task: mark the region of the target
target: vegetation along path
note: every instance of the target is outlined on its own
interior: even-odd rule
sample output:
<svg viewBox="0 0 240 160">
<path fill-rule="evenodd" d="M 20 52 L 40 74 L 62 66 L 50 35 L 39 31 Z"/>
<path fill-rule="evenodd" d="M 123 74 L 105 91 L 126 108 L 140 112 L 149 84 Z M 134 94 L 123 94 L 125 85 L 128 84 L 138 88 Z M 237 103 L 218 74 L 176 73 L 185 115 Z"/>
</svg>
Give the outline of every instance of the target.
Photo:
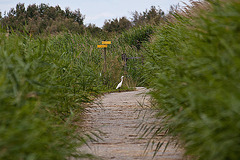
<svg viewBox="0 0 240 160">
<path fill-rule="evenodd" d="M 107 94 L 100 99 L 101 100 L 96 102 L 101 105 L 93 105 L 88 109 L 89 111 L 86 117 L 86 122 L 87 128 L 94 131 L 98 130 L 102 132 L 101 137 L 98 141 L 89 142 L 89 147 L 85 146 L 83 149 L 87 152 L 95 155 L 100 157 L 105 160 L 112 159 L 122 160 L 141 159 L 152 159 L 153 157 L 155 147 L 148 147 L 146 151 L 146 146 L 150 138 L 140 138 L 141 134 L 139 131 L 139 125 L 145 123 L 151 124 L 154 120 L 153 116 L 153 112 L 149 108 L 149 96 L 146 96 L 146 89 L 142 87 L 137 87 L 136 91 L 124 92 L 120 92 Z M 167 160 L 176 159 L 182 159 L 184 153 L 179 149 L 174 148 L 174 146 L 169 145 L 166 150 L 164 154 L 163 153 L 164 147 L 162 147 L 154 158 L 155 159 Z"/>
</svg>

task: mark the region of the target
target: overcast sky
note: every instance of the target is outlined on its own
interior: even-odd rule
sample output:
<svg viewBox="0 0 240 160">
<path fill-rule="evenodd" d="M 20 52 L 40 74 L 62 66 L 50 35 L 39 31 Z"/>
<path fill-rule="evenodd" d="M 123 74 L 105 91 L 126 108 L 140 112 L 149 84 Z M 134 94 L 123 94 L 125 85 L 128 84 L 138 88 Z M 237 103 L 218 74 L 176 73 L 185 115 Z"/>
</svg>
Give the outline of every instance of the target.
<svg viewBox="0 0 240 160">
<path fill-rule="evenodd" d="M 54 6 L 59 5 L 63 10 L 67 7 L 69 7 L 72 11 L 77 9 L 79 8 L 81 13 L 86 16 L 85 17 L 84 23 L 87 24 L 91 23 L 95 24 L 99 27 L 102 27 L 104 23 L 105 19 L 109 19 L 118 18 L 124 16 L 128 18 L 132 17 L 131 16 L 131 13 L 135 11 L 142 12 L 148 9 L 152 6 L 160 7 L 163 11 L 167 12 L 169 9 L 170 5 L 175 5 L 179 3 L 181 5 L 185 5 L 181 2 L 185 2 L 187 3 L 190 1 L 186 0 L 50 0 L 52 1 L 46 0 L 42 0 L 38 1 L 34 0 L 0 0 L 0 10 L 1 11 L 3 16 L 4 11 L 5 11 L 9 12 L 10 8 L 15 8 L 16 4 L 20 2 L 20 3 L 24 3 L 26 8 L 29 4 L 38 4 L 43 3 L 51 5 L 49 6 Z"/>
</svg>

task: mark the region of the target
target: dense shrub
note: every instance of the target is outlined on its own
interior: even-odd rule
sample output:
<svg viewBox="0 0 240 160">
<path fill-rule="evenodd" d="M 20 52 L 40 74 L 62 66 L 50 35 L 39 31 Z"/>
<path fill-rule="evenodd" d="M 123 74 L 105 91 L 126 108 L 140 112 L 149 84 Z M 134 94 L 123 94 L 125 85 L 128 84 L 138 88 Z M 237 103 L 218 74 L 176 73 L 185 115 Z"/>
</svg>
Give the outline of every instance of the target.
<svg viewBox="0 0 240 160">
<path fill-rule="evenodd" d="M 147 46 L 146 57 L 146 76 L 151 87 L 153 88 L 152 95 L 158 103 L 157 108 L 159 111 L 159 115 L 168 115 L 165 119 L 168 124 L 165 129 L 168 131 L 168 135 L 179 136 L 186 150 L 187 154 L 196 156 L 195 159 L 239 159 L 240 141 L 239 143 L 240 131 L 239 119 L 240 107 L 240 91 L 239 86 L 240 76 L 240 49 L 239 45 L 240 41 L 240 5 L 238 1 L 231 0 L 229 1 L 215 1 L 207 3 L 198 3 L 196 7 L 189 8 L 182 12 L 174 13 L 175 20 L 169 20 L 168 24 L 163 27 L 159 27 L 157 32 L 152 39 L 152 43 Z"/>
<path fill-rule="evenodd" d="M 52 33 L 50 34 L 62 32 L 66 30 L 68 30 L 75 33 L 83 33 L 83 21 L 85 17 L 81 13 L 79 9 L 74 11 L 70 11 L 69 7 L 64 10 L 61 9 L 58 5 L 54 7 L 46 4 L 42 3 L 39 5 L 34 4 L 28 5 L 25 9 L 25 7 L 24 3 L 18 3 L 15 8 L 11 8 L 9 12 L 2 17 L 0 15 L 0 18 L 1 28 L 5 30 L 12 30 L 16 31 L 17 30 L 21 32 L 25 32 L 31 34 L 37 35 L 40 33 Z"/>
<path fill-rule="evenodd" d="M 103 61 L 102 54 L 103 50 L 97 48 L 97 44 L 100 44 L 102 40 L 94 38 L 90 35 L 84 35 L 65 33 L 54 36 L 42 38 L 39 37 L 35 39 L 30 36 L 19 33 L 13 33 L 9 34 L 1 33 L 0 42 L 0 105 L 0 159 L 65 159 L 68 157 L 86 157 L 91 158 L 92 156 L 80 152 L 78 148 L 87 141 L 85 137 L 95 138 L 91 135 L 86 135 L 78 124 L 81 122 L 84 112 L 85 106 L 93 101 L 94 97 L 99 95 L 103 91 L 111 90 L 115 88 L 123 72 L 122 63 L 117 59 L 123 48 L 114 47 L 117 43 L 108 47 L 107 64 L 107 70 L 103 74 Z M 130 77 L 125 79 L 124 85 L 125 89 L 133 84 Z M 129 51 L 133 49 L 128 48 Z"/>
<path fill-rule="evenodd" d="M 133 28 L 130 30 L 126 32 L 124 32 L 121 36 L 120 41 L 124 42 L 122 43 L 124 44 L 128 44 L 129 46 L 137 48 L 138 50 L 141 48 L 141 44 L 144 42 L 147 42 L 151 36 L 154 30 L 154 27 L 150 25 L 144 25 L 146 26 L 141 26 Z"/>
<path fill-rule="evenodd" d="M 0 101 L 1 105 L 0 110 L 0 159 L 64 159 L 71 156 L 85 156 L 77 151 L 77 148 L 84 142 L 83 138 L 75 132 L 76 129 L 69 123 L 76 109 L 82 109 L 80 102 L 84 101 L 81 91 L 73 92 L 74 88 L 73 81 L 73 77 L 68 79 L 68 83 L 63 83 L 65 76 L 59 71 L 60 67 L 53 61 L 50 61 L 53 55 L 49 49 L 48 42 L 42 39 L 36 40 L 32 40 L 25 36 L 12 34 L 8 37 L 1 33 L 0 44 L 1 44 L 0 51 L 0 70 L 1 74 L 0 87 Z M 68 73 L 68 77 L 71 77 L 72 73 Z M 60 56 L 54 55 L 56 57 L 61 58 Z"/>
</svg>

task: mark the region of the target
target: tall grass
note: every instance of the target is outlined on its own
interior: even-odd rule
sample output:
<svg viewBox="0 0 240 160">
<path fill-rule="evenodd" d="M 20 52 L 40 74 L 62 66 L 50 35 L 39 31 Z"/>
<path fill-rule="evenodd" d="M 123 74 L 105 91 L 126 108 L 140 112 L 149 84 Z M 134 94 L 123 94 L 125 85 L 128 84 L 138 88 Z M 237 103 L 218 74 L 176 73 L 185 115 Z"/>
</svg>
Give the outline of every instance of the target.
<svg viewBox="0 0 240 160">
<path fill-rule="evenodd" d="M 239 119 L 240 107 L 240 91 L 239 86 L 240 76 L 240 56 L 239 58 L 240 49 L 239 45 L 240 41 L 240 2 L 233 0 L 228 1 L 215 1 L 200 3 L 196 6 L 192 8 L 187 8 L 183 13 L 179 12 L 174 15 L 174 19 L 163 27 L 159 27 L 157 33 L 153 36 L 151 44 L 146 44 L 146 70 L 145 74 L 148 79 L 149 85 L 153 88 L 152 95 L 158 103 L 156 107 L 159 111 L 159 116 L 168 115 L 165 119 L 167 123 L 164 130 L 168 131 L 168 135 L 180 137 L 182 145 L 184 146 L 188 155 L 194 155 L 196 159 L 239 159 L 239 155 L 240 145 L 239 141 L 240 133 Z"/>
<path fill-rule="evenodd" d="M 125 53 L 129 59 L 128 58 L 127 62 L 127 66 L 125 69 L 127 72 L 135 82 L 137 86 L 141 86 L 145 85 L 143 71 L 144 57 L 142 51 L 143 43 L 144 43 L 148 42 L 155 30 L 155 27 L 151 25 L 147 25 L 143 26 L 137 26 L 132 28 L 127 31 L 124 32 L 119 36 L 118 41 L 118 46 L 123 48 L 123 53 Z M 130 58 L 134 57 L 134 58 L 138 57 L 138 59 L 130 59 Z"/>
<path fill-rule="evenodd" d="M 0 110 L 0 159 L 64 159 L 71 156 L 77 157 L 86 156 L 77 152 L 76 148 L 84 142 L 82 138 L 74 132 L 75 128 L 68 124 L 66 120 L 70 118 L 70 110 L 65 107 L 72 107 L 65 104 L 68 101 L 73 97 L 72 94 L 73 87 L 61 84 L 59 69 L 56 64 L 49 61 L 51 55 L 49 55 L 47 41 L 42 39 L 36 40 L 32 40 L 25 36 L 12 34 L 8 38 L 2 33 L 0 40 L 1 45 L 0 50 L 1 60 L 0 73 L 1 71 L 0 94 L 0 101 L 1 105 Z M 79 97 L 74 99 L 71 103 L 77 104 L 77 100 L 83 98 Z M 65 115 L 64 117 L 60 115 Z"/>
<path fill-rule="evenodd" d="M 86 82 L 80 86 L 85 86 L 86 92 L 91 92 L 95 90 L 100 90 L 104 91 L 111 90 L 115 89 L 120 80 L 121 75 L 125 75 L 128 79 L 124 79 L 130 82 L 124 84 L 125 89 L 129 88 L 134 87 L 135 82 L 131 78 L 130 74 L 124 72 L 124 64 L 121 58 L 121 54 L 125 52 L 129 53 L 129 55 L 135 54 L 134 50 L 127 45 L 120 46 L 117 36 L 107 39 L 113 43 L 108 45 L 106 53 L 106 71 L 104 71 L 104 61 L 103 54 L 104 50 L 101 48 L 97 48 L 97 44 L 98 45 L 102 43 L 102 39 L 94 37 L 90 35 L 82 35 L 72 34 L 68 33 L 68 34 L 59 35 L 51 40 L 51 52 L 60 52 L 64 54 L 61 56 L 72 55 L 74 60 L 78 67 L 83 66 L 89 68 L 84 71 L 87 71 L 90 79 L 85 78 L 87 77 L 82 77 L 82 80 L 85 80 Z M 79 69 L 78 76 L 82 75 L 84 70 Z M 69 48 L 68 52 L 64 52 L 64 48 Z M 64 64 L 62 61 L 57 60 L 57 63 Z M 87 85 L 90 81 L 93 85 Z M 63 60 L 67 60 L 64 57 Z"/>
<path fill-rule="evenodd" d="M 8 35 L 1 33 L 0 38 L 0 105 L 0 159 L 65 159 L 68 157 L 86 157 L 90 158 L 94 157 L 77 150 L 80 146 L 86 142 L 89 135 L 85 135 L 80 126 L 75 125 L 76 120 L 81 121 L 81 117 L 84 113 L 85 104 L 91 103 L 101 92 L 114 89 L 119 82 L 121 75 L 127 75 L 124 70 L 120 56 L 123 50 L 131 50 L 130 48 L 120 47 L 116 47 L 117 41 L 113 38 L 113 45 L 108 47 L 107 52 L 107 70 L 103 72 L 104 61 L 102 56 L 103 50 L 97 48 L 97 44 L 101 44 L 101 39 L 92 37 L 91 35 L 81 35 L 68 33 L 64 33 L 49 37 L 42 38 L 38 37 L 30 37 L 26 35 L 18 33 L 12 33 Z M 124 88 L 134 87 L 135 84 L 131 78 L 126 76 L 125 82 L 123 86 Z"/>
</svg>

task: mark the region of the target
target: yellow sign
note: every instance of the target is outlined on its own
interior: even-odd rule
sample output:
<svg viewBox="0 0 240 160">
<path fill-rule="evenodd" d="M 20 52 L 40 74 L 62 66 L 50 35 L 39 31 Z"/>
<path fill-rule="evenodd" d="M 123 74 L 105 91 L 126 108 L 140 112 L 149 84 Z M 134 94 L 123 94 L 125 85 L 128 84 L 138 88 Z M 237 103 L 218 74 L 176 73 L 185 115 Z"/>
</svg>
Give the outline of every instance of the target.
<svg viewBox="0 0 240 160">
<path fill-rule="evenodd" d="M 97 48 L 107 48 L 107 45 L 97 45 Z"/>
<path fill-rule="evenodd" d="M 111 41 L 102 41 L 103 46 L 104 45 L 111 44 Z"/>
</svg>

